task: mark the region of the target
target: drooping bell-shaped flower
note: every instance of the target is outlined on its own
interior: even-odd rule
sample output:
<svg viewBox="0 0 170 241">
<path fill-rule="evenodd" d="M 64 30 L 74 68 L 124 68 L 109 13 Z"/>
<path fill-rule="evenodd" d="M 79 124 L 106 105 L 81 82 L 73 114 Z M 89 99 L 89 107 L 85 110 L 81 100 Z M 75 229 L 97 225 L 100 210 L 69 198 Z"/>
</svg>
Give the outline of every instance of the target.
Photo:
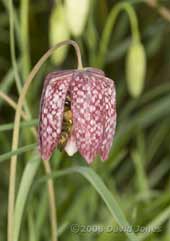
<svg viewBox="0 0 170 241">
<path fill-rule="evenodd" d="M 58 145 L 59 149 L 62 146 L 69 155 L 73 155 L 75 152 L 79 151 L 81 155 L 85 158 L 88 163 L 91 163 L 98 154 L 104 160 L 106 160 L 110 151 L 115 131 L 116 121 L 116 106 L 114 82 L 105 76 L 104 72 L 98 69 L 90 68 L 86 68 L 82 70 L 70 70 L 54 72 L 48 74 L 45 80 L 41 101 L 40 115 L 39 132 L 39 147 L 42 158 L 45 160 L 50 158 L 54 150 Z"/>
</svg>

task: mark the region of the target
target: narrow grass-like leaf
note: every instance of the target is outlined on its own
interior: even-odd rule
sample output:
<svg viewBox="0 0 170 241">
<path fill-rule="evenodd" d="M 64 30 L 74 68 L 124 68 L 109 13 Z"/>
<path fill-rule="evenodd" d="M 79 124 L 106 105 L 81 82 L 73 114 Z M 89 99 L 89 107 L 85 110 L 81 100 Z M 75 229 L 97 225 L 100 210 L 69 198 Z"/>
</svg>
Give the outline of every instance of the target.
<svg viewBox="0 0 170 241">
<path fill-rule="evenodd" d="M 33 144 L 27 145 L 23 147 L 21 147 L 16 150 L 0 155 L 0 162 L 2 162 L 8 159 L 12 156 L 21 154 L 28 151 L 35 149 L 37 147 L 37 143 L 35 143 Z"/>
<path fill-rule="evenodd" d="M 148 161 L 150 162 L 158 152 L 161 146 L 163 146 L 165 142 L 164 143 L 166 136 L 167 138 L 167 133 L 170 133 L 170 128 L 169 123 L 170 119 L 168 117 L 164 122 L 163 120 L 160 126 L 159 124 L 153 128 L 152 132 L 151 133 L 149 137 L 148 135 L 148 141 L 150 149 L 149 147 L 148 152 Z"/>
<path fill-rule="evenodd" d="M 170 218 L 170 207 L 167 208 L 162 212 L 153 220 L 146 226 L 146 230 L 151 230 L 152 227 L 154 231 L 154 228 L 161 231 L 161 225 Z M 138 235 L 138 240 L 142 241 L 146 239 L 148 236 L 152 234 L 152 232 L 145 232 Z"/>
<path fill-rule="evenodd" d="M 140 193 L 143 193 L 148 194 L 149 190 L 148 184 L 147 181 L 146 174 L 144 168 L 144 163 L 142 163 L 143 158 L 142 157 L 139 152 L 139 151 L 136 150 L 132 152 L 132 158 L 134 162 L 136 173 L 136 177 L 138 189 Z"/>
<path fill-rule="evenodd" d="M 15 8 L 14 11 L 14 25 L 16 33 L 17 39 L 17 41 L 20 45 L 20 28 L 19 21 Z M 9 6 L 8 1 L 5 0 L 1 0 L 1 1 L 8 12 L 9 12 Z"/>
<path fill-rule="evenodd" d="M 14 219 L 14 241 L 17 241 L 19 237 L 19 235 L 21 224 L 25 204 L 28 198 L 29 191 L 32 184 L 37 171 L 40 163 L 40 159 L 37 157 L 34 158 L 34 159 L 28 162 L 23 173 L 22 179 L 21 180 L 19 189 L 16 200 Z"/>
<path fill-rule="evenodd" d="M 152 171 L 150 175 L 149 182 L 151 187 L 153 187 L 158 183 L 159 183 L 164 176 L 168 173 L 170 172 L 170 165 L 168 157 L 160 161 L 159 165 L 156 166 Z"/>
<path fill-rule="evenodd" d="M 134 110 L 134 108 L 139 108 L 143 105 L 147 103 L 152 101 L 155 98 L 167 93 L 169 93 L 170 89 L 170 83 L 168 83 L 166 84 L 157 86 L 156 88 L 152 89 L 142 96 L 141 97 L 141 98 L 136 101 L 137 100 L 132 100 L 128 102 L 125 109 L 123 110 L 122 111 L 119 117 L 121 120 L 125 119 L 128 114 Z"/>
<path fill-rule="evenodd" d="M 38 125 L 38 120 L 36 119 L 32 119 L 34 120 L 26 121 L 21 122 L 20 127 L 30 127 Z M 14 124 L 12 123 L 8 123 L 10 124 L 4 124 L 0 125 L 0 132 L 4 131 L 13 130 Z"/>
<path fill-rule="evenodd" d="M 28 217 L 28 224 L 29 236 L 28 241 L 36 241 L 35 226 L 35 220 L 33 216 L 33 211 L 31 210 L 29 210 Z"/>
<path fill-rule="evenodd" d="M 14 74 L 12 69 L 9 69 L 7 73 L 3 79 L 2 78 L 2 83 L 0 85 L 0 90 L 5 93 L 8 93 L 8 91 L 10 88 L 13 82 L 14 78 Z M 2 105 L 3 101 L 0 97 L 0 106 Z"/>
<path fill-rule="evenodd" d="M 40 181 L 46 180 L 51 177 L 51 178 L 60 177 L 64 175 L 76 173 L 78 173 L 80 174 L 88 180 L 96 190 L 101 197 L 102 199 L 105 203 L 113 217 L 116 221 L 121 227 L 128 227 L 130 226 L 121 208 L 116 200 L 112 194 L 108 189 L 101 179 L 91 168 L 83 167 L 74 167 L 76 168 L 72 168 L 61 171 L 53 172 L 53 174 L 48 177 L 40 179 Z M 125 230 L 126 234 L 130 241 L 138 241 L 138 239 L 136 235 L 132 232 L 127 232 L 125 228 Z"/>
<path fill-rule="evenodd" d="M 68 223 L 63 223 L 58 229 L 58 236 L 57 234 L 58 237 L 62 235 L 67 228 L 68 227 Z"/>
<path fill-rule="evenodd" d="M 30 69 L 30 56 L 29 39 L 29 16 L 29 0 L 21 0 L 20 11 L 20 22 L 21 20 L 20 28 L 21 40 L 22 64 L 22 71 L 23 79 L 26 79 L 29 73 Z"/>
<path fill-rule="evenodd" d="M 18 89 L 18 93 L 20 93 L 22 87 L 21 80 L 19 74 L 19 72 L 16 60 L 15 42 L 14 33 L 14 23 L 15 19 L 14 14 L 13 1 L 11 0 L 9 0 L 8 3 L 9 18 L 10 28 L 10 43 L 11 59 L 14 72 L 15 79 L 17 88 Z"/>
<path fill-rule="evenodd" d="M 163 118 L 169 114 L 170 114 L 170 107 L 169 109 L 170 103 L 170 96 L 166 96 L 151 104 L 143 110 L 137 113 L 134 117 L 130 119 L 130 122 L 127 118 L 120 126 L 120 129 L 118 129 L 114 139 L 112 148 L 109 159 L 113 159 L 115 155 L 118 155 L 122 147 L 123 146 L 128 142 L 132 135 L 132 134 L 137 127 L 144 128 L 148 127 L 152 125 L 152 123 L 156 122 Z"/>
<path fill-rule="evenodd" d="M 39 241 L 42 237 L 42 235 L 41 231 L 43 228 L 45 221 L 48 210 L 48 194 L 45 192 L 43 192 L 40 197 L 41 201 L 37 206 L 37 213 L 40 215 L 37 215 L 36 222 L 35 222 L 36 238 L 37 240 L 35 241 Z"/>
<path fill-rule="evenodd" d="M 170 101 L 170 95 L 163 97 L 160 99 L 149 105 L 148 108 L 146 106 L 144 110 L 140 112 L 136 118 L 136 121 L 140 124 L 138 125 L 142 125 L 142 127 L 146 127 L 151 125 L 153 122 L 157 121 L 164 116 L 168 116 L 166 115 L 170 114 L 170 107 L 169 109 Z"/>
</svg>

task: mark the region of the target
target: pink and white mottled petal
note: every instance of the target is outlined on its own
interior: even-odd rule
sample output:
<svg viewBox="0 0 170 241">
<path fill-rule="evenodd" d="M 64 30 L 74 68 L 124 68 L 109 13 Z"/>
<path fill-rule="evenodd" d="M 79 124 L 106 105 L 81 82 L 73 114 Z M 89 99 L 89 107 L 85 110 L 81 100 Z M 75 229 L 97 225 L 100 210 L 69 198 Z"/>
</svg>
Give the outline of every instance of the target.
<svg viewBox="0 0 170 241">
<path fill-rule="evenodd" d="M 103 80 L 103 84 L 105 88 L 105 95 L 103 100 L 104 104 L 104 118 L 105 116 L 104 123 L 104 127 L 103 140 L 100 146 L 99 153 L 104 161 L 105 160 L 109 157 L 108 156 L 112 145 L 112 142 L 114 137 L 116 125 L 116 96 L 114 83 L 111 79 L 107 78 L 104 78 Z"/>
<path fill-rule="evenodd" d="M 40 117 L 39 130 L 39 148 L 42 158 L 42 159 L 46 160 L 50 158 L 54 149 L 55 149 L 58 143 L 60 137 L 62 125 L 64 106 L 66 96 L 72 76 L 72 72 L 68 71 L 67 72 L 63 71 L 64 72 L 56 72 L 48 74 L 46 78 L 43 90 L 43 92 L 41 100 Z"/>
<path fill-rule="evenodd" d="M 95 158 L 103 136 L 102 109 L 102 85 L 98 78 L 94 77 L 92 73 L 88 71 L 81 72 L 77 71 L 74 75 L 71 84 L 71 99 L 72 97 L 71 107 L 73 114 L 73 120 L 74 134 L 76 139 L 76 143 L 79 151 L 84 158 L 85 158 L 88 163 L 91 163 Z"/>
</svg>

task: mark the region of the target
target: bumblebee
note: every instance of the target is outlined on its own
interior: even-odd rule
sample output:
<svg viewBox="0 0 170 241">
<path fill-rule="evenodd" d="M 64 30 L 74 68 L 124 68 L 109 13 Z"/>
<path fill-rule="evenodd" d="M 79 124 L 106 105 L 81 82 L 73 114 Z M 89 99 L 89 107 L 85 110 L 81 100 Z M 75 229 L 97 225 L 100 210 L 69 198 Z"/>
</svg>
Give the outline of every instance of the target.
<svg viewBox="0 0 170 241">
<path fill-rule="evenodd" d="M 62 129 L 58 145 L 59 149 L 62 150 L 65 146 L 70 136 L 72 128 L 73 122 L 71 107 L 71 99 L 69 94 L 68 94 L 65 101 L 64 108 L 63 121 L 62 125 Z"/>
</svg>

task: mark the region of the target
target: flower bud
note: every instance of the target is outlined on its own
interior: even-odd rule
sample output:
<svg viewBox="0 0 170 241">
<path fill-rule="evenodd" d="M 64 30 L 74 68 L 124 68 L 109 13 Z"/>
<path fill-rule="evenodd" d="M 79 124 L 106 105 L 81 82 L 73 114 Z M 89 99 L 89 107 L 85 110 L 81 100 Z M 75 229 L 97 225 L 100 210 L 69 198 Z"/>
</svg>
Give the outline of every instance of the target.
<svg viewBox="0 0 170 241">
<path fill-rule="evenodd" d="M 85 24 L 87 19 L 89 9 L 90 1 L 88 0 L 65 0 L 65 7 L 68 24 L 70 30 L 72 34 L 76 37 L 81 35 L 84 29 Z"/>
<path fill-rule="evenodd" d="M 139 42 L 135 42 L 137 43 L 132 43 L 128 51 L 126 62 L 126 74 L 128 89 L 131 96 L 135 98 L 140 96 L 140 95 L 142 92 L 144 85 L 145 76 L 146 72 L 146 60 L 145 51 L 143 45 Z"/>
<path fill-rule="evenodd" d="M 49 35 L 50 45 L 53 46 L 58 42 L 63 41 L 69 39 L 69 35 L 70 35 L 67 23 L 66 21 L 64 9 L 62 5 L 57 5 L 53 10 L 50 19 L 50 28 Z M 67 52 L 67 46 L 65 46 L 54 52 L 54 53 L 52 56 L 52 61 L 57 65 L 61 64 L 64 60 L 66 56 Z"/>
</svg>

